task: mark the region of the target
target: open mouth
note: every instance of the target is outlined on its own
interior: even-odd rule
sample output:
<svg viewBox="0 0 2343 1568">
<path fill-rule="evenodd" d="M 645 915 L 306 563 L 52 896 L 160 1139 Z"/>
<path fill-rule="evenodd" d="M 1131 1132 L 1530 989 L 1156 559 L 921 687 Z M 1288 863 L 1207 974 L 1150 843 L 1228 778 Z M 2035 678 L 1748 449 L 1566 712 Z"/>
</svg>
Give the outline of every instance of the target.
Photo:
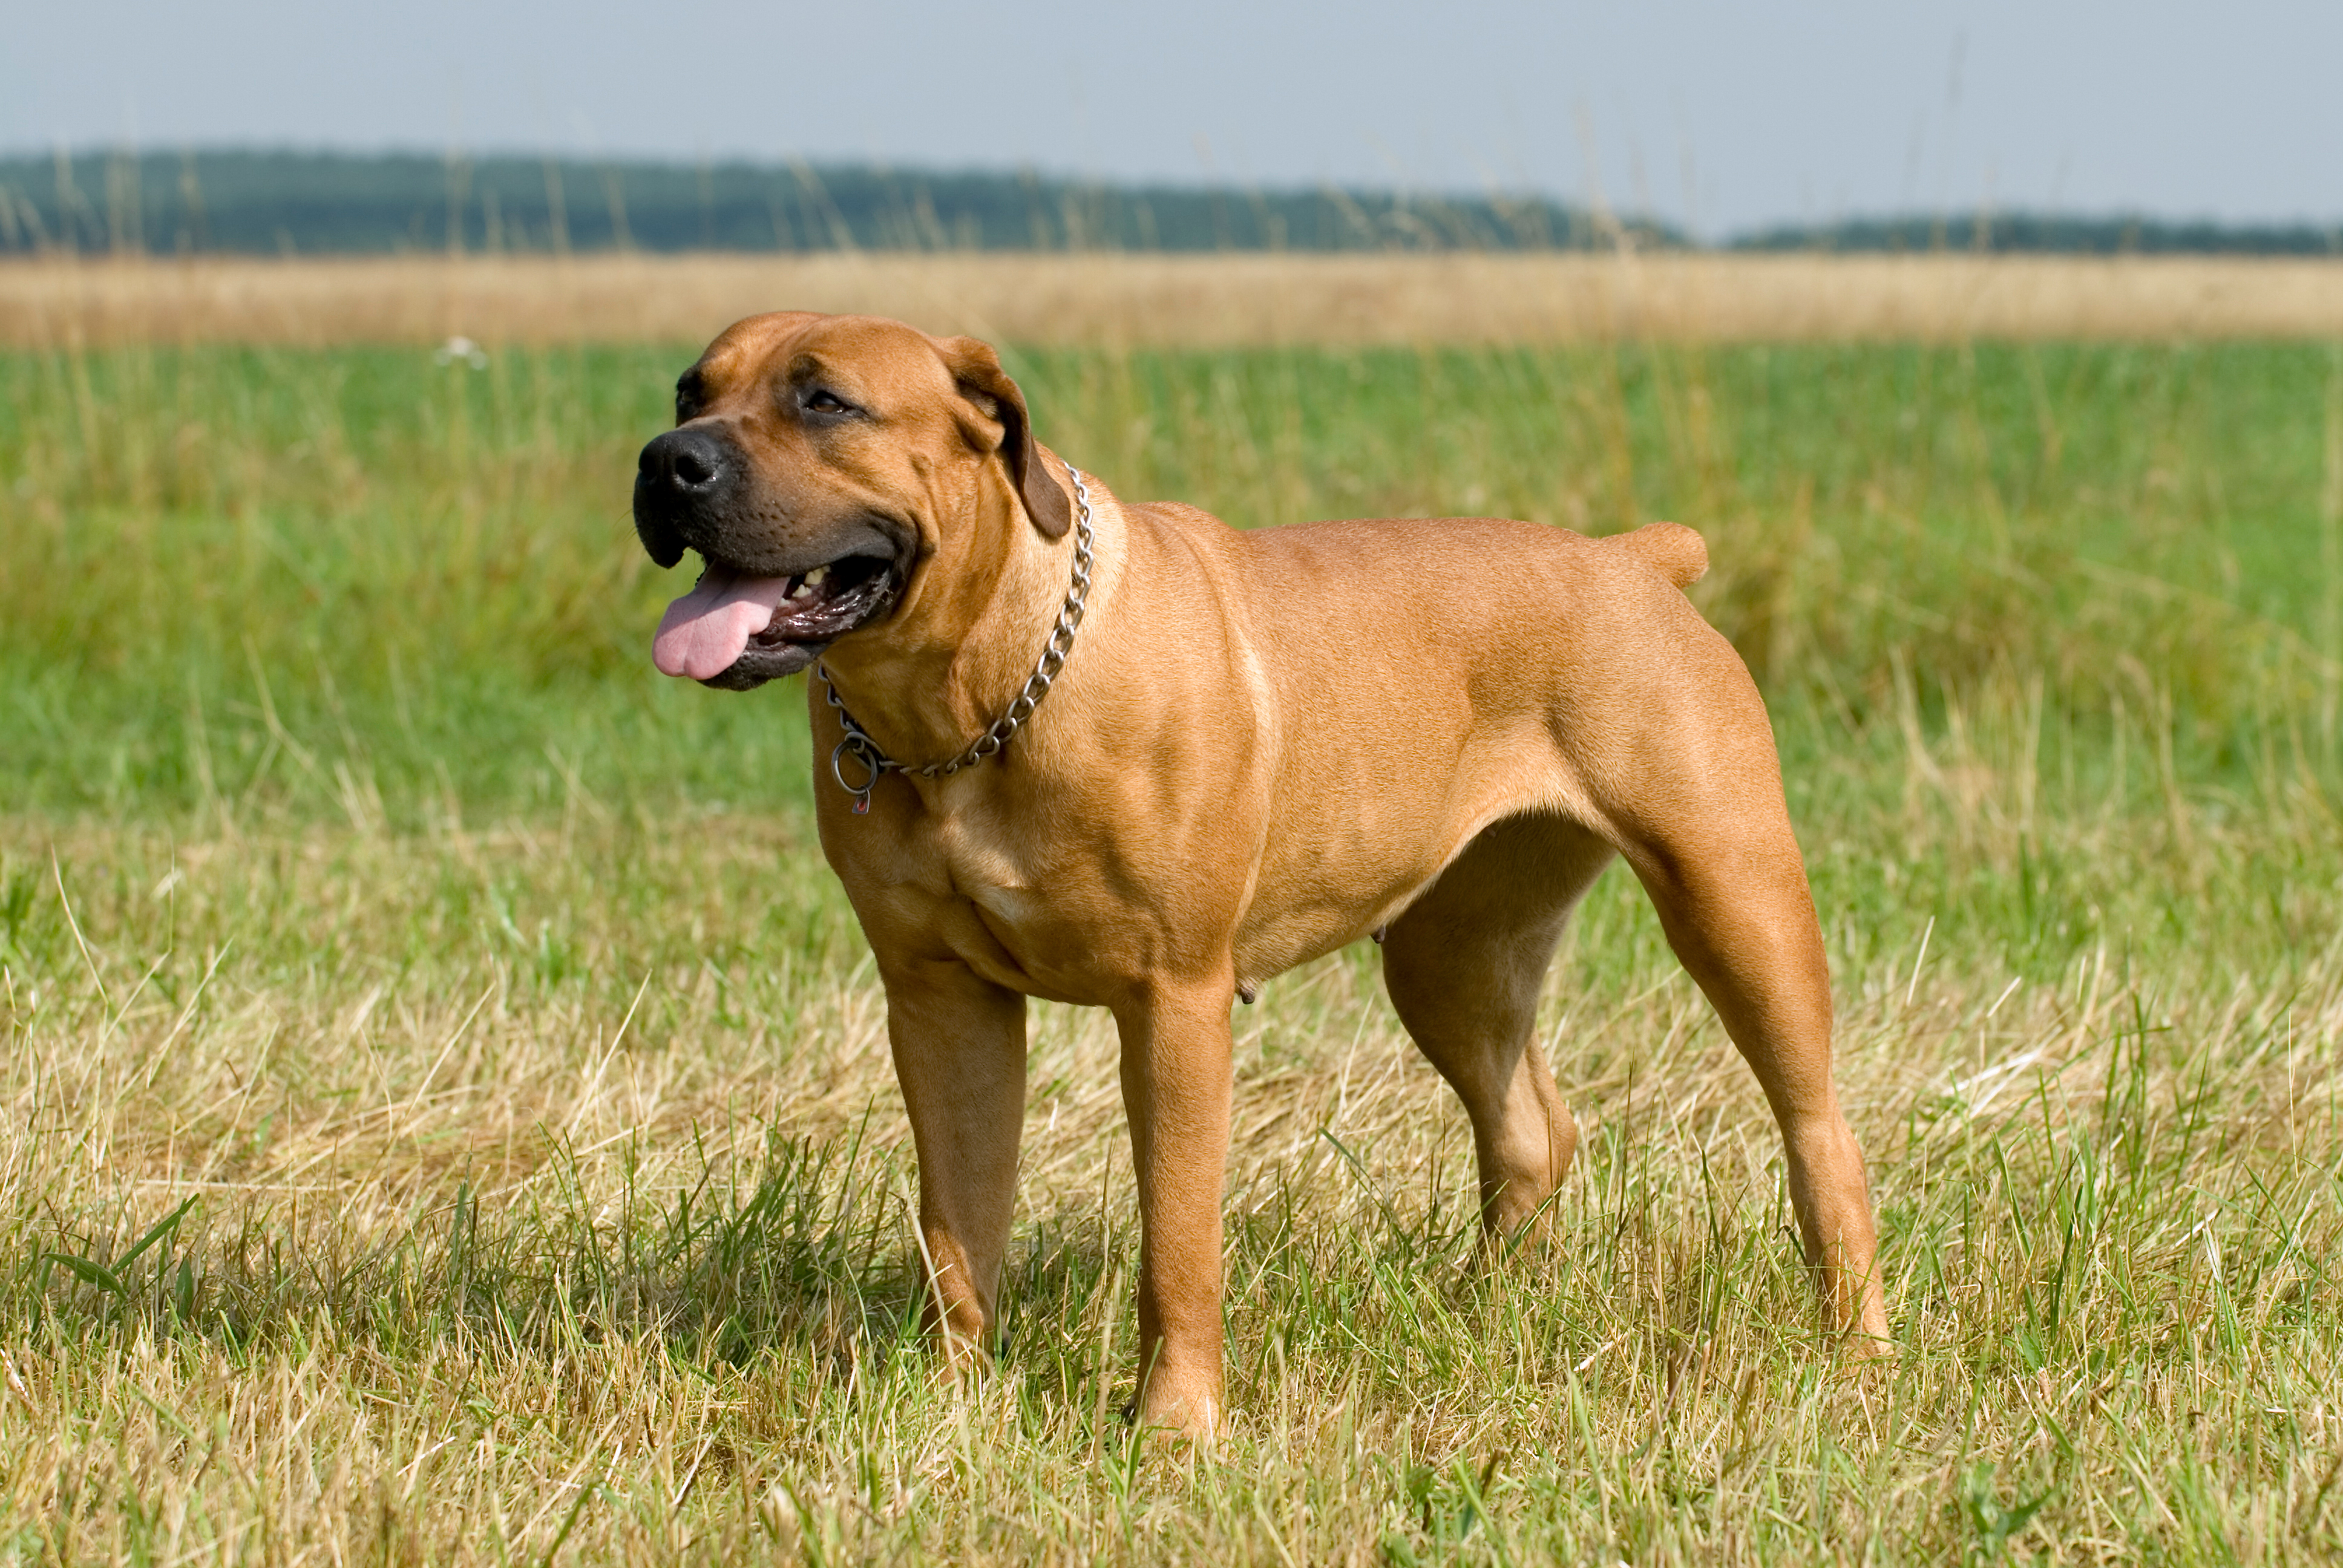
<svg viewBox="0 0 2343 1568">
<path fill-rule="evenodd" d="M 654 662 L 663 673 L 739 689 L 807 668 L 830 641 L 881 616 L 894 601 L 899 582 L 890 560 L 856 554 L 787 577 L 750 577 L 711 560 L 692 591 L 669 606 L 654 642 Z"/>
</svg>

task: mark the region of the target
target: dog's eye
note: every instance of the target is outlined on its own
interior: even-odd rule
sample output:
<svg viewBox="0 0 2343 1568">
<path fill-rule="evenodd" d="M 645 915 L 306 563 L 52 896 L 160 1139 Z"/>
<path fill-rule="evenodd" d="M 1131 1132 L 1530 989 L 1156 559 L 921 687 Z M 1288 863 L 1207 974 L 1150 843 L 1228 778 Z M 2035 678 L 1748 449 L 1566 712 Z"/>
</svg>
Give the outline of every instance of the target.
<svg viewBox="0 0 2343 1568">
<path fill-rule="evenodd" d="M 850 414 L 858 411 L 855 407 L 825 388 L 816 388 L 804 395 L 803 405 L 808 411 L 820 414 L 836 415 Z"/>
</svg>

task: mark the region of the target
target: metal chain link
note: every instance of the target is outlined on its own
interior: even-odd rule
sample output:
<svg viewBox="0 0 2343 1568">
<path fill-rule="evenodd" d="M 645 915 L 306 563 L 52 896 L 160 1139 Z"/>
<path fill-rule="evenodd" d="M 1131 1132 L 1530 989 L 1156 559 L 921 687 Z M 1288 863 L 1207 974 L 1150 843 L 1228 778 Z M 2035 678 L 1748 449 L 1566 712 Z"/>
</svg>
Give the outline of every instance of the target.
<svg viewBox="0 0 2343 1568">
<path fill-rule="evenodd" d="M 1091 501 L 1081 472 L 1068 465 L 1077 500 L 1076 541 L 1071 587 L 1034 670 L 1002 714 L 972 745 L 950 760 L 914 767 L 891 759 L 847 709 L 819 659 L 815 667 L 830 706 L 837 712 L 844 732 L 831 757 L 833 778 L 852 799 L 855 814 L 868 813 L 871 792 L 887 771 L 900 771 L 924 778 L 949 776 L 1000 752 L 1032 714 L 1065 665 L 1083 618 L 1092 564 L 1093 532 Z M 849 780 L 844 769 L 850 761 L 866 772 L 860 785 Z"/>
</svg>

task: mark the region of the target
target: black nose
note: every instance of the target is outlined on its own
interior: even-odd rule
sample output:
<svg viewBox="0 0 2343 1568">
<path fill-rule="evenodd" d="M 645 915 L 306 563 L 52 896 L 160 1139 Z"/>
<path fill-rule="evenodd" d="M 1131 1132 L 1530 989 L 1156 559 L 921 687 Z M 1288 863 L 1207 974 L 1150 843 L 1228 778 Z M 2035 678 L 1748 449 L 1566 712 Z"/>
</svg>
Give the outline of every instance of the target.
<svg viewBox="0 0 2343 1568">
<path fill-rule="evenodd" d="M 743 457 L 722 433 L 703 425 L 672 429 L 648 443 L 640 452 L 632 507 L 639 537 L 654 560 L 664 568 L 675 565 L 687 546 L 706 549 L 747 467 Z"/>
<path fill-rule="evenodd" d="M 671 430 L 650 441 L 642 450 L 639 462 L 640 477 L 685 497 L 704 494 L 721 481 L 727 473 L 729 455 L 725 444 L 709 430 L 687 427 Z"/>
</svg>

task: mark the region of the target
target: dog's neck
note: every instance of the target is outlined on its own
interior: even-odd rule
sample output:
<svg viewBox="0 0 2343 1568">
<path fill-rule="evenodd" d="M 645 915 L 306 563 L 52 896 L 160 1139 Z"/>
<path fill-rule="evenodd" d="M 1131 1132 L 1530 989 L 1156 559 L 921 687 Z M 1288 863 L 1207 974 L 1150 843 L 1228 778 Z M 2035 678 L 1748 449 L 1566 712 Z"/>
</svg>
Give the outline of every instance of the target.
<svg viewBox="0 0 2343 1568">
<path fill-rule="evenodd" d="M 918 592 L 874 636 L 845 638 L 823 655 L 834 686 L 858 722 L 891 759 L 912 769 L 958 756 L 999 719 L 1031 675 L 1068 593 L 1074 550 L 1073 530 L 1052 541 L 1035 529 L 998 465 L 988 465 L 972 491 L 945 523 L 935 556 L 920 567 Z M 1101 496 L 1094 524 L 1102 536 L 1114 508 Z M 1065 464 L 1045 456 L 1053 475 L 1063 474 Z"/>
</svg>

